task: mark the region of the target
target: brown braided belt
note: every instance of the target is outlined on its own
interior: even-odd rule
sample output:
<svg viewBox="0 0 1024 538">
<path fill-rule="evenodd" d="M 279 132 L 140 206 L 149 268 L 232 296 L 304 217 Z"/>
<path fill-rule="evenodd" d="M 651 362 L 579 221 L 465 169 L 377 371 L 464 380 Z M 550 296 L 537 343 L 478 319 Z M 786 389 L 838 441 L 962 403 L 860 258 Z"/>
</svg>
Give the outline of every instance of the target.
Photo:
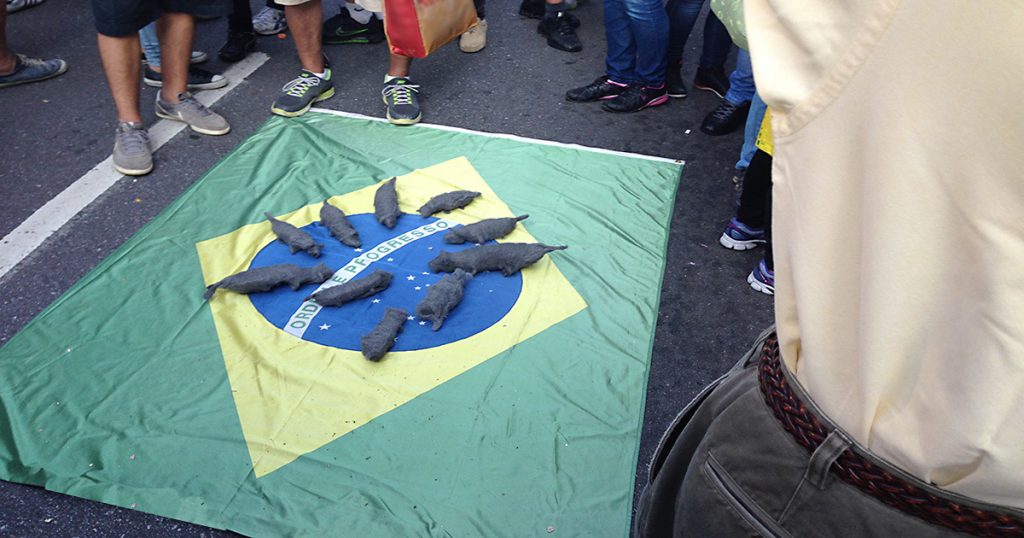
<svg viewBox="0 0 1024 538">
<path fill-rule="evenodd" d="M 852 446 L 839 455 L 830 469 L 844 481 L 886 504 L 930 523 L 978 536 L 993 537 L 1024 536 L 1024 518 L 966 505 L 922 489 L 888 471 L 860 453 L 857 447 Z M 813 453 L 830 433 L 814 413 L 800 399 L 789 383 L 782 369 L 777 338 L 774 334 L 769 337 L 761 351 L 758 368 L 759 385 L 767 403 L 786 431 L 790 433 L 800 445 Z"/>
</svg>

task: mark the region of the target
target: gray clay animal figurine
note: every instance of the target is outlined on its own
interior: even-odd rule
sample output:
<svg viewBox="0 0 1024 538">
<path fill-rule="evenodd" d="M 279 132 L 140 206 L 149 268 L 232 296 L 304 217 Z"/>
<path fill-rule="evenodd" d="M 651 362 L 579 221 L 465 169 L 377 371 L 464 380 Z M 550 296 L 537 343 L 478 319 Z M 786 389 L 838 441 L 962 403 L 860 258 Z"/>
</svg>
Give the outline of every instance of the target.
<svg viewBox="0 0 1024 538">
<path fill-rule="evenodd" d="M 350 247 L 355 248 L 361 247 L 361 242 L 358 232 L 349 222 L 344 212 L 338 208 L 330 204 L 325 200 L 320 211 L 320 220 L 323 225 L 327 227 L 331 234 L 342 243 Z"/>
<path fill-rule="evenodd" d="M 444 241 L 450 244 L 475 243 L 479 244 L 506 236 L 514 230 L 518 222 L 526 219 L 529 215 L 523 215 L 518 217 L 486 219 L 475 223 L 451 229 L 445 234 Z"/>
<path fill-rule="evenodd" d="M 334 272 L 321 262 L 314 267 L 302 267 L 292 264 L 280 264 L 246 270 L 227 277 L 207 287 L 203 298 L 208 300 L 215 294 L 216 290 L 221 288 L 244 294 L 268 291 L 280 285 L 287 284 L 294 290 L 308 283 L 322 283 L 332 276 Z"/>
<path fill-rule="evenodd" d="M 391 282 L 393 275 L 387 271 L 375 270 L 372 274 L 366 277 L 355 279 L 336 286 L 323 289 L 312 294 L 306 300 L 311 299 L 321 306 L 340 306 L 351 301 L 368 297 L 387 289 Z"/>
<path fill-rule="evenodd" d="M 423 319 L 432 321 L 432 328 L 435 332 L 440 329 L 446 317 L 456 308 L 463 298 L 464 286 L 474 276 L 460 269 L 455 269 L 454 273 L 445 276 L 431 288 L 427 295 L 416 307 L 416 314 Z"/>
<path fill-rule="evenodd" d="M 303 230 L 283 221 L 277 219 L 267 212 L 263 213 L 271 223 L 272 230 L 279 240 L 288 246 L 292 254 L 298 251 L 305 251 L 313 257 L 318 258 L 324 245 L 315 242 L 311 235 Z"/>
<path fill-rule="evenodd" d="M 365 358 L 371 361 L 377 362 L 391 349 L 408 316 L 408 312 L 400 308 L 389 307 L 381 320 L 372 331 L 361 338 L 361 351 Z"/>
<path fill-rule="evenodd" d="M 397 178 L 394 177 L 384 183 L 376 190 L 374 198 L 374 210 L 377 220 L 386 227 L 390 229 L 394 228 L 400 215 L 396 189 L 396 182 Z"/>
<path fill-rule="evenodd" d="M 471 248 L 458 252 L 442 252 L 434 259 L 429 262 L 428 267 L 434 272 L 451 272 L 457 269 L 461 269 L 474 274 L 484 271 L 501 271 L 505 276 L 509 276 L 536 262 L 546 254 L 555 250 L 564 250 L 568 246 L 550 246 L 541 244 L 519 243 L 501 243 L 483 245 Z"/>
<path fill-rule="evenodd" d="M 476 198 L 482 193 L 473 191 L 460 190 L 445 193 L 435 196 L 422 206 L 418 211 L 421 216 L 426 217 L 442 211 L 450 211 L 462 208 L 470 204 Z"/>
</svg>

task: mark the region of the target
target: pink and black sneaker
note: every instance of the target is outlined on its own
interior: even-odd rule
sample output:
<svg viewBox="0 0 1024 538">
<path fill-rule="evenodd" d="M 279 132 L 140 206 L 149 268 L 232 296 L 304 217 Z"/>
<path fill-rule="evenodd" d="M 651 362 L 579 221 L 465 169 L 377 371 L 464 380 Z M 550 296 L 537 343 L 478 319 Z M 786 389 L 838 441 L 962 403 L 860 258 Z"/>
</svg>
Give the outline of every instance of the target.
<svg viewBox="0 0 1024 538">
<path fill-rule="evenodd" d="M 569 90 L 566 94 L 566 99 L 570 101 L 581 102 L 588 102 L 612 99 L 620 95 L 629 88 L 629 85 L 613 81 L 607 76 L 603 76 L 598 78 L 593 82 L 587 85 Z"/>
<path fill-rule="evenodd" d="M 653 86 L 632 85 L 619 95 L 613 99 L 607 101 L 601 106 L 605 111 L 612 112 L 636 112 L 651 107 L 661 105 L 667 102 L 669 98 L 665 85 L 663 82 L 660 86 L 651 87 Z"/>
</svg>

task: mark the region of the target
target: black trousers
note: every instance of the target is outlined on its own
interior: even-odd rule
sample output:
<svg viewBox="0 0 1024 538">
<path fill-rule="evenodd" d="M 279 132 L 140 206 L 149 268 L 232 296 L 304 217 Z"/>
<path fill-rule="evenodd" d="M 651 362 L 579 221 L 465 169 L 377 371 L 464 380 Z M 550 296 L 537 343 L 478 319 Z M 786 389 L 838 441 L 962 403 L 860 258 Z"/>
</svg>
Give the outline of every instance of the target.
<svg viewBox="0 0 1024 538">
<path fill-rule="evenodd" d="M 771 220 L 772 156 L 763 151 L 758 149 L 749 164 L 745 176 L 738 209 L 736 215 L 736 219 L 751 228 L 763 228 L 765 232 L 766 243 L 765 248 L 765 260 L 768 270 L 774 270 L 772 251 Z"/>
</svg>

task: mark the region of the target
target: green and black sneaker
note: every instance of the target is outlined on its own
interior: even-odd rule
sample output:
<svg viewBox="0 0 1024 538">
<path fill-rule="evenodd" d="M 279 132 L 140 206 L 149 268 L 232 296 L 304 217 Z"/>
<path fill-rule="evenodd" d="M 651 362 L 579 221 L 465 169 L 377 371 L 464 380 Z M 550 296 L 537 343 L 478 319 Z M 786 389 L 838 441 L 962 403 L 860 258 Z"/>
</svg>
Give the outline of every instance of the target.
<svg viewBox="0 0 1024 538">
<path fill-rule="evenodd" d="M 300 116 L 309 110 L 314 103 L 325 100 L 333 96 L 335 91 L 331 78 L 332 74 L 330 68 L 325 68 L 325 78 L 321 78 L 307 70 L 303 69 L 299 76 L 283 86 L 282 91 L 271 107 L 271 111 L 275 114 L 288 117 Z"/>
<path fill-rule="evenodd" d="M 386 107 L 386 115 L 389 122 L 396 125 L 411 125 L 419 122 L 422 116 L 418 96 L 419 86 L 413 84 L 408 77 L 396 77 L 385 83 L 382 93 L 382 97 Z"/>
<path fill-rule="evenodd" d="M 382 21 L 371 15 L 369 21 L 365 24 L 361 24 L 352 18 L 347 8 L 343 7 L 340 13 L 324 22 L 322 30 L 322 42 L 327 45 L 350 44 L 370 44 L 382 42 L 386 39 Z"/>
</svg>

